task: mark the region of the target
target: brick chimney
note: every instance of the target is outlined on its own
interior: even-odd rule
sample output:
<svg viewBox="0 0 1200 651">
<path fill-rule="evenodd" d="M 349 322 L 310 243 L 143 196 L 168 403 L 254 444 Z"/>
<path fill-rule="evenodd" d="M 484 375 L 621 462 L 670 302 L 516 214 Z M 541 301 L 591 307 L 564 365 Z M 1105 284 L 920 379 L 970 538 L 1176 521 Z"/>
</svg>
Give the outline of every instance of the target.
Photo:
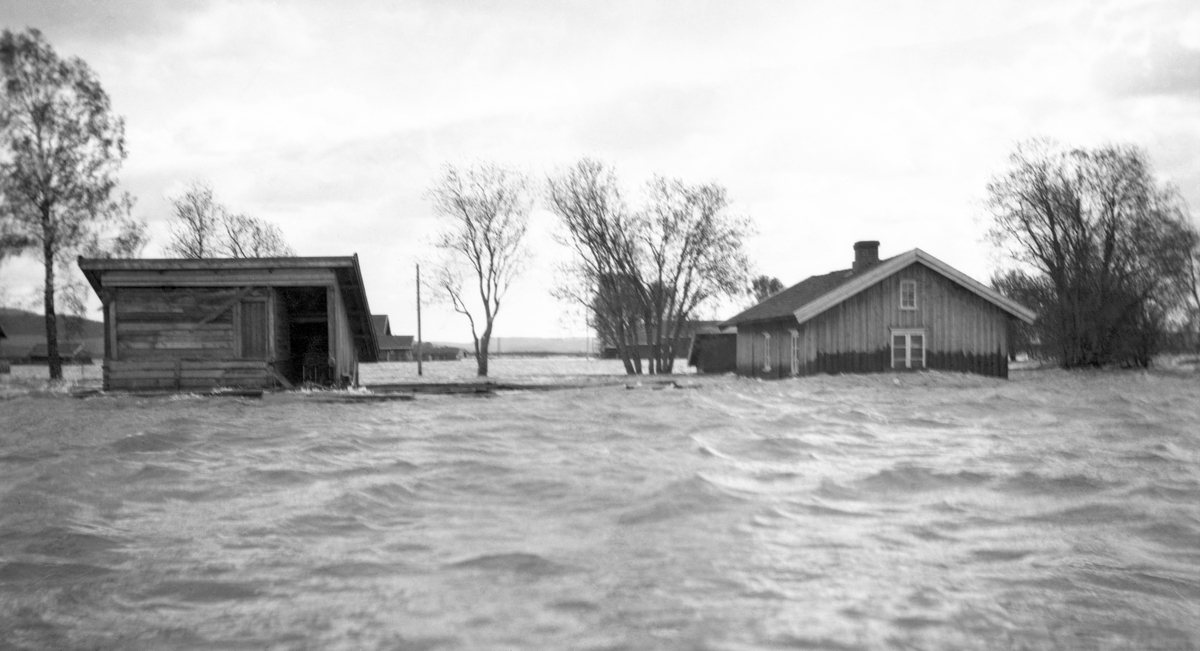
<svg viewBox="0 0 1200 651">
<path fill-rule="evenodd" d="M 855 273 L 863 271 L 879 262 L 879 241 L 859 241 L 854 244 L 855 258 L 852 270 Z"/>
</svg>

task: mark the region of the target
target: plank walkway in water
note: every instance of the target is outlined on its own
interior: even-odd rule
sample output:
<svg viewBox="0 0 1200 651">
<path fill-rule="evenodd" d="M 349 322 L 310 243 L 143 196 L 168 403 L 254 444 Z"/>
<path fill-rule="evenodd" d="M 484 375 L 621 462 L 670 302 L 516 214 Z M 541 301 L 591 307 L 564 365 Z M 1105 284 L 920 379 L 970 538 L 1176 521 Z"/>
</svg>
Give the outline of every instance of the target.
<svg viewBox="0 0 1200 651">
<path fill-rule="evenodd" d="M 672 378 L 640 378 L 632 385 L 629 378 L 622 378 L 604 381 L 553 383 L 518 383 L 487 381 L 481 382 L 419 382 L 387 383 L 363 385 L 368 391 L 386 394 L 396 393 L 457 394 L 488 394 L 503 391 L 545 391 L 598 388 L 624 386 L 629 389 L 696 388 L 696 384 L 680 384 Z"/>
<path fill-rule="evenodd" d="M 431 394 L 484 395 L 505 391 L 547 391 L 577 389 L 624 387 L 631 390 L 639 389 L 652 390 L 698 388 L 696 383 L 681 384 L 673 378 L 643 378 L 632 381 L 628 378 L 588 382 L 548 383 L 518 383 L 489 381 L 479 382 L 416 382 L 372 384 L 363 386 L 364 391 L 287 391 L 252 389 L 218 389 L 207 392 L 181 392 L 208 397 L 263 398 L 328 403 L 370 403 L 413 400 L 418 393 Z M 72 396 L 79 398 L 107 395 L 131 395 L 140 397 L 171 396 L 181 393 L 177 391 L 151 390 L 147 391 L 104 391 L 97 389 L 84 389 L 71 392 Z"/>
</svg>

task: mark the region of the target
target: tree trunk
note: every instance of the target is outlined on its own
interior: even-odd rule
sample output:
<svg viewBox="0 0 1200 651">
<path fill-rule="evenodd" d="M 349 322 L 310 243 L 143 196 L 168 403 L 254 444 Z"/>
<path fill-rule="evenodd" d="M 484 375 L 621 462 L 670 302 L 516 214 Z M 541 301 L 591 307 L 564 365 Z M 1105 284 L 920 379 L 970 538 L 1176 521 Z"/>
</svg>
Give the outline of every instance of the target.
<svg viewBox="0 0 1200 651">
<path fill-rule="evenodd" d="M 485 332 L 483 336 L 476 341 L 477 377 L 488 377 L 488 351 L 490 343 L 490 327 L 489 332 Z"/>
<path fill-rule="evenodd" d="M 52 241 L 48 234 L 43 235 L 43 257 L 45 264 L 44 308 L 49 374 L 50 380 L 62 380 L 62 365 L 59 356 L 59 351 L 57 335 L 57 323 L 55 307 L 55 291 L 54 258 Z"/>
</svg>

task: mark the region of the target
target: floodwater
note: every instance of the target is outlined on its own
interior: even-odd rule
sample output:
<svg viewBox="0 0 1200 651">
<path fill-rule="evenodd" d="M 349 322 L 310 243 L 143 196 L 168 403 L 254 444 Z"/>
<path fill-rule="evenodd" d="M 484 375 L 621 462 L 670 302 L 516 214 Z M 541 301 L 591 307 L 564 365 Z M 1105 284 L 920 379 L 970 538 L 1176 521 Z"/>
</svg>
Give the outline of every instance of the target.
<svg viewBox="0 0 1200 651">
<path fill-rule="evenodd" d="M 1200 384 L 1197 375 L 1015 373 L 1011 382 L 947 374 L 820 378 L 779 382 L 687 377 L 678 389 L 613 386 L 479 396 L 419 396 L 413 403 L 321 404 L 288 396 L 268 399 L 13 395 L 0 402 L 0 649 L 945 649 L 1192 649 L 1200 645 Z"/>
</svg>

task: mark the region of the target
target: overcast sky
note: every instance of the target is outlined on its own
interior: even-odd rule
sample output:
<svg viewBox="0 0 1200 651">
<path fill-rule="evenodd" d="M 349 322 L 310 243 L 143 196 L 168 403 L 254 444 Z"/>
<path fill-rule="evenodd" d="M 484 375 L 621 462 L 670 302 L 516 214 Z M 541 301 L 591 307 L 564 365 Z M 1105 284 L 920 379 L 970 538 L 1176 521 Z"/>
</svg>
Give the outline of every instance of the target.
<svg viewBox="0 0 1200 651">
<path fill-rule="evenodd" d="M 185 0 L 6 0 L 0 4 L 0 27 L 41 29 L 61 56 L 80 56 L 92 66 L 126 124 L 129 155 L 120 177 L 154 237 L 145 255 L 160 256 L 165 242 L 170 198 L 192 179 L 208 180 L 227 207 L 277 223 L 299 255 L 359 255 L 372 311 L 389 314 L 396 334 L 415 332 L 413 262 L 428 254 L 436 222 L 424 194 L 444 164 L 486 159 L 520 166 L 536 178 L 587 155 L 613 164 L 632 194 L 654 173 L 725 185 L 737 209 L 758 224 L 748 248 L 758 271 L 791 283 L 849 265 L 855 240 L 878 239 L 883 257 L 918 247 L 984 282 L 1001 262 L 985 242 L 984 185 L 1003 165 L 1016 142 L 1041 135 L 1084 147 L 1119 141 L 1145 147 L 1161 179 L 1176 184 L 1196 215 L 1200 202 L 1200 3 L 1190 0 L 1147 2 L 953 0 L 948 2 L 628 1 L 233 2 Z M 548 238 L 554 217 L 537 210 L 532 230 L 537 257 L 508 297 L 496 326 L 500 336 L 582 336 L 583 330 L 549 294 L 558 251 Z M 467 322 L 444 307 L 428 306 L 423 313 L 426 340 L 468 341 Z M 33 261 L 15 261 L 0 270 L 9 301 L 31 299 L 41 274 Z"/>
</svg>

